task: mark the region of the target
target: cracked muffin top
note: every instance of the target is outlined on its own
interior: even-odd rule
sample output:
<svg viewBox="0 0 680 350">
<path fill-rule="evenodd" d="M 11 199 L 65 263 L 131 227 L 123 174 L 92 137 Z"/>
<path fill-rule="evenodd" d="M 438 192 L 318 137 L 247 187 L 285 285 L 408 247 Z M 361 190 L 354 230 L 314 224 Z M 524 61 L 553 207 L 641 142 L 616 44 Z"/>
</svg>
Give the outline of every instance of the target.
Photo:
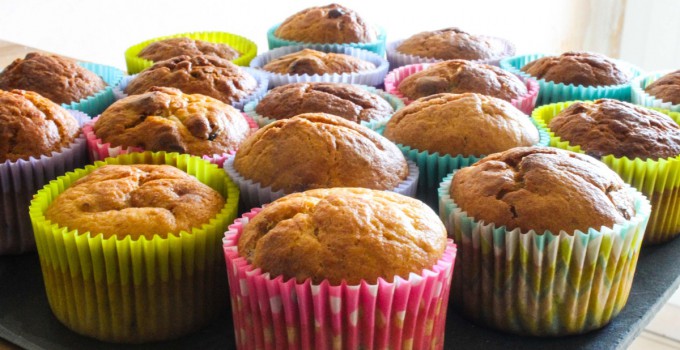
<svg viewBox="0 0 680 350">
<path fill-rule="evenodd" d="M 104 89 L 107 85 L 100 76 L 78 65 L 76 61 L 60 56 L 33 52 L 27 54 L 24 59 L 16 59 L 0 73 L 0 89 L 8 90 L 17 89 L 34 91 L 58 104 L 66 104 L 79 101 Z"/>
<path fill-rule="evenodd" d="M 645 91 L 656 98 L 660 99 L 664 102 L 669 102 L 673 104 L 680 104 L 680 70 L 676 70 L 661 77 L 645 88 Z"/>
<path fill-rule="evenodd" d="M 563 231 L 573 236 L 575 229 L 586 233 L 589 227 L 599 230 L 602 226 L 611 227 L 615 224 L 623 222 L 635 216 L 633 200 L 620 177 L 605 165 L 589 156 L 553 148 L 541 147 L 521 147 L 488 156 L 471 166 L 455 171 L 450 192 L 451 197 L 461 209 L 476 220 L 494 224 L 498 227 L 505 226 L 509 231 L 519 227 L 523 233 L 533 229 L 539 234 L 547 230 L 556 235 Z"/>
<path fill-rule="evenodd" d="M 495 38 L 470 34 L 455 27 L 438 30 L 422 32 L 412 36 L 405 40 L 397 47 L 397 51 L 406 54 L 424 57 L 448 60 L 454 59 L 473 60 L 479 60 L 496 58 L 501 56 L 506 53 L 506 44 L 500 40 Z"/>
<path fill-rule="evenodd" d="M 213 55 L 225 59 L 232 60 L 240 56 L 239 52 L 232 48 L 227 44 L 215 43 L 183 37 L 171 38 L 158 41 L 151 43 L 139 52 L 138 57 L 155 62 L 164 60 L 183 55 L 191 56 L 202 55 Z"/>
<path fill-rule="evenodd" d="M 54 151 L 59 151 L 64 147 L 69 145 L 77 136 L 80 129 L 77 120 L 67 111 L 60 106 L 35 92 L 19 90 L 5 91 L 0 89 L 0 163 L 22 159 L 27 160 L 31 157 L 39 157 L 43 155 L 49 155 Z"/>
<path fill-rule="evenodd" d="M 351 43 L 372 42 L 377 40 L 377 33 L 375 29 L 364 21 L 355 11 L 337 4 L 331 4 L 324 6 L 307 8 L 287 18 L 275 31 L 275 36 L 287 40 L 309 43 Z"/>
<path fill-rule="evenodd" d="M 134 241 L 142 236 L 151 239 L 156 234 L 164 238 L 171 234 L 176 234 L 206 224 L 223 209 L 225 201 L 221 194 L 179 169 L 168 165 L 139 165 L 104 165 L 78 180 L 55 199 L 46 212 L 46 218 L 60 226 L 83 233 L 90 232 L 93 237 L 101 232 L 105 238 L 115 236 L 120 239 L 130 236 Z"/>
<path fill-rule="evenodd" d="M 262 67 L 263 70 L 274 73 L 282 74 L 301 75 L 305 74 L 310 75 L 356 73 L 375 69 L 376 67 L 373 63 L 359 59 L 350 55 L 335 53 L 328 53 L 310 49 L 303 49 L 303 50 L 279 57 L 271 61 Z"/>
<path fill-rule="evenodd" d="M 610 99 L 602 99 L 592 102 L 577 102 L 562 111 L 550 121 L 549 128 L 557 136 L 573 145 L 579 145 L 584 152 L 597 158 L 612 154 L 616 157 L 651 159 L 674 157 L 680 154 L 680 126 L 668 116 L 662 113 L 626 102 Z"/>
<path fill-rule="evenodd" d="M 287 193 L 316 188 L 341 187 L 360 187 L 384 190 L 395 189 L 408 175 L 408 168 L 405 158 L 396 146 L 385 138 L 368 128 L 336 116 L 320 113 L 309 113 L 290 118 L 276 121 L 261 128 L 244 142 L 235 155 L 234 167 L 242 176 L 274 191 L 282 190 Z"/>
<path fill-rule="evenodd" d="M 302 282 L 309 278 L 317 284 L 327 279 L 332 285 L 339 285 L 343 280 L 352 285 L 359 284 L 363 280 L 374 285 L 380 277 L 391 283 L 396 275 L 406 279 L 410 273 L 421 274 L 423 269 L 431 269 L 442 256 L 446 248 L 447 236 L 446 230 L 439 218 L 428 206 L 417 200 L 391 192 L 354 188 L 333 188 L 312 190 L 283 197 L 269 204 L 246 225 L 238 243 L 239 254 L 247 259 L 249 263 L 273 275 Z"/>
<path fill-rule="evenodd" d="M 557 83 L 569 84 L 587 86 L 602 86 L 623 84 L 628 82 L 631 78 L 627 73 L 620 69 L 614 61 L 603 55 L 595 53 L 583 52 L 566 52 L 559 56 L 546 56 L 530 62 L 521 68 L 521 70 L 536 78 Z"/>
</svg>

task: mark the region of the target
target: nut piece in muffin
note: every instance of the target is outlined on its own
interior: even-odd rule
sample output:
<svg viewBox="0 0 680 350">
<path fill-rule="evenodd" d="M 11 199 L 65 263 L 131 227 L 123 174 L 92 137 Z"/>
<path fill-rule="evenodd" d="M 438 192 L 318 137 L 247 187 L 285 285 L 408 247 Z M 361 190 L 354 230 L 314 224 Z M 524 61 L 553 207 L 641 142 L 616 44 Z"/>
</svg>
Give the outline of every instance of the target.
<svg viewBox="0 0 680 350">
<path fill-rule="evenodd" d="M 236 150 L 250 132 L 249 125 L 241 113 L 233 107 L 213 98 L 198 94 L 185 94 L 174 88 L 153 87 L 146 93 L 126 97 L 116 102 L 104 111 L 94 125 L 94 133 L 105 143 L 109 143 L 113 146 L 136 147 L 151 151 L 164 151 L 186 153 L 199 156 L 225 153 Z"/>
<path fill-rule="evenodd" d="M 408 167 L 404 156 L 394 144 L 370 129 L 336 116 L 320 113 L 310 113 L 274 122 L 261 128 L 244 142 L 236 153 L 234 160 L 234 167 L 243 177 L 275 191 L 282 190 L 287 193 L 317 188 L 340 187 L 360 187 L 383 190 L 392 190 L 408 177 Z"/>
<path fill-rule="evenodd" d="M 497 58 L 503 56 L 506 52 L 506 44 L 500 40 L 495 38 L 470 34 L 457 28 L 447 28 L 439 30 L 421 32 L 406 39 L 397 47 L 397 51 L 406 54 L 424 57 L 446 60 L 456 59 L 471 60 L 481 60 Z"/>
<path fill-rule="evenodd" d="M 577 102 L 562 111 L 550 121 L 549 128 L 557 136 L 573 145 L 579 145 L 583 151 L 590 155 L 598 158 L 608 155 L 620 157 L 651 159 L 674 157 L 680 154 L 680 126 L 668 116 L 662 113 L 626 102 L 610 99 L 601 99 L 593 102 Z"/>
<path fill-rule="evenodd" d="M 375 29 L 369 25 L 353 10 L 337 4 L 331 4 L 326 6 L 316 7 L 312 7 L 301 11 L 287 18 L 276 30 L 274 34 L 278 37 L 287 40 L 309 43 L 351 43 L 372 42 L 377 40 L 377 34 Z"/>
<path fill-rule="evenodd" d="M 177 38 L 169 38 L 151 43 L 139 52 L 138 57 L 156 62 L 184 55 L 190 56 L 205 55 L 213 55 L 224 59 L 231 60 L 239 57 L 240 53 L 227 44 L 215 43 L 183 37 Z"/>
<path fill-rule="evenodd" d="M 58 104 L 66 104 L 79 101 L 104 89 L 107 85 L 100 76 L 78 65 L 76 61 L 60 56 L 33 52 L 27 54 L 24 59 L 16 59 L 0 73 L 0 89 L 8 90 L 17 89 L 34 91 Z"/>
<path fill-rule="evenodd" d="M 411 100 L 439 93 L 459 93 L 472 92 L 495 97 L 508 101 L 514 100 L 524 96 L 528 93 L 526 86 L 518 77 L 497 67 L 464 60 L 450 60 L 433 64 L 421 71 L 406 77 L 398 86 L 399 91 Z"/>
<path fill-rule="evenodd" d="M 583 52 L 566 52 L 558 56 L 548 56 L 540 58 L 527 64 L 520 69 L 535 78 L 557 83 L 587 86 L 602 86 L 623 84 L 628 82 L 631 78 L 628 74 L 621 69 L 614 61 L 603 55 L 595 53 Z"/>
<path fill-rule="evenodd" d="M 391 105 L 379 95 L 375 94 L 355 85 L 339 83 L 313 82 L 315 83 L 297 83 L 280 86 L 273 89 L 258 103 L 255 111 L 260 115 L 272 119 L 283 119 L 290 118 L 302 113 L 326 113 L 336 115 L 357 123 L 364 121 L 370 121 L 383 119 L 389 117 L 394 111 Z"/>
<path fill-rule="evenodd" d="M 541 147 L 521 147 L 488 156 L 471 166 L 458 170 L 453 177 L 450 195 L 459 207 L 475 220 L 493 224 L 497 227 L 505 226 L 509 231 L 519 227 L 523 232 L 534 230 L 539 234 L 548 230 L 556 235 L 562 231 L 572 235 L 576 229 L 586 233 L 589 228 L 611 227 L 617 223 L 622 223 L 635 215 L 633 200 L 620 177 L 602 163 L 588 156 L 553 148 Z"/>
<path fill-rule="evenodd" d="M 251 75 L 229 61 L 218 57 L 209 55 L 189 56 L 184 55 L 155 63 L 154 65 L 138 74 L 128 85 L 124 90 L 128 95 L 141 94 L 147 91 L 154 86 L 175 87 L 188 94 L 200 94 L 212 97 L 229 104 L 242 100 L 257 89 L 257 81 Z"/>
<path fill-rule="evenodd" d="M 35 92 L 19 90 L 5 91 L 0 89 L 0 163 L 22 159 L 27 160 L 31 157 L 39 157 L 43 155 L 49 155 L 55 151 L 59 151 L 70 144 L 78 134 L 80 129 L 77 120 L 67 111 L 60 106 Z"/>
<path fill-rule="evenodd" d="M 140 165 L 106 165 L 96 169 L 77 181 L 56 198 L 46 211 L 46 218 L 62 227 L 81 232 L 90 232 L 93 237 L 101 233 L 105 238 L 116 236 L 119 240 L 129 236 L 134 240 L 143 236 L 150 240 L 155 234 L 164 237 L 205 225 L 222 210 L 225 202 L 221 194 L 179 169 L 166 165 Z"/>
<path fill-rule="evenodd" d="M 664 102 L 669 102 L 673 104 L 680 104 L 680 70 L 676 70 L 661 77 L 645 88 L 646 92 L 658 99 L 660 99 Z"/>
<path fill-rule="evenodd" d="M 470 156 L 480 156 L 502 151 L 515 147 L 536 145 L 539 141 L 539 132 L 527 116 L 506 101 L 481 94 L 466 93 L 464 94 L 439 94 L 422 98 L 396 112 L 387 124 L 384 133 L 385 137 L 397 143 L 431 153 Z"/>
<path fill-rule="evenodd" d="M 350 55 L 334 53 L 327 53 L 310 49 L 303 49 L 303 50 L 286 55 L 275 59 L 263 66 L 262 69 L 269 72 L 281 74 L 301 75 L 305 74 L 310 75 L 356 73 L 375 69 L 376 67 L 373 63 L 359 59 Z"/>
<path fill-rule="evenodd" d="M 372 284 L 376 283 L 379 277 L 391 283 L 396 275 L 406 279 L 410 273 L 420 274 L 423 270 L 432 268 L 443 255 L 446 245 L 446 230 L 436 214 L 422 202 L 395 193 L 357 188 L 333 188 L 329 189 L 319 189 L 288 195 L 269 204 L 246 225 L 238 243 L 239 254 L 255 266 L 274 276 L 282 276 L 287 280 L 292 278 L 301 283 L 308 279 L 317 284 L 327 279 L 331 285 L 338 285 L 345 281 L 352 286 L 358 284 L 363 280 Z"/>
</svg>

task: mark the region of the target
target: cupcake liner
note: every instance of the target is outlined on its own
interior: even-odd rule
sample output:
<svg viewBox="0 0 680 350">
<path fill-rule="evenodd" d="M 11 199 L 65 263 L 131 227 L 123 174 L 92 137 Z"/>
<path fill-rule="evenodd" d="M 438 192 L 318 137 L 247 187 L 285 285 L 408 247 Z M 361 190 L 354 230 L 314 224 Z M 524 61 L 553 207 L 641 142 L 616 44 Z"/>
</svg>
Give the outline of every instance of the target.
<svg viewBox="0 0 680 350">
<path fill-rule="evenodd" d="M 35 242 L 28 211 L 29 204 L 35 192 L 51 180 L 73 169 L 84 166 L 87 162 L 85 137 L 81 133 L 74 141 L 60 150 L 38 157 L 31 157 L 27 160 L 21 159 L 13 162 L 8 160 L 0 164 L 0 188 L 2 192 L 2 198 L 0 202 L 0 255 L 11 254 L 18 254 L 35 250 Z M 77 120 L 80 126 L 90 120 L 89 116 L 80 111 L 68 110 Z"/>
<path fill-rule="evenodd" d="M 257 207 L 271 202 L 286 195 L 283 190 L 273 191 L 271 187 L 262 187 L 260 183 L 254 181 L 246 178 L 237 171 L 234 166 L 234 162 L 235 156 L 229 156 L 224 163 L 224 169 L 229 176 L 238 186 L 240 190 L 243 203 L 246 209 Z M 409 171 L 408 177 L 395 188 L 389 191 L 398 193 L 406 196 L 415 197 L 418 183 L 419 174 L 419 170 L 414 162 L 407 160 Z"/>
<path fill-rule="evenodd" d="M 631 83 L 607 86 L 587 86 L 549 82 L 544 79 L 537 79 L 540 89 L 538 96 L 537 105 L 541 105 L 558 102 L 577 100 L 594 100 L 602 98 L 608 98 L 631 102 Z M 500 67 L 521 77 L 536 79 L 520 69 L 530 62 L 547 55 L 543 54 L 530 54 L 506 58 L 501 60 Z M 619 67 L 631 76 L 632 79 L 640 75 L 641 71 L 636 67 L 623 61 L 613 60 Z"/>
<path fill-rule="evenodd" d="M 412 100 L 402 94 L 398 87 L 405 78 L 415 73 L 422 71 L 432 64 L 425 63 L 423 64 L 416 64 L 405 66 L 395 69 L 388 73 L 384 81 L 385 91 L 399 98 L 407 105 L 408 105 L 414 101 Z M 526 85 L 527 90 L 527 94 L 520 98 L 509 101 L 512 105 L 521 111 L 526 114 L 530 114 L 536 104 L 537 98 L 539 95 L 539 85 L 534 79 L 518 76 L 522 82 Z"/>
<path fill-rule="evenodd" d="M 648 159 L 644 160 L 639 158 L 631 159 L 627 157 L 617 158 L 612 155 L 608 155 L 599 159 L 613 170 L 627 183 L 634 187 L 648 197 L 652 203 L 652 214 L 644 238 L 644 245 L 664 243 L 680 235 L 680 156 L 658 159 L 659 160 Z M 554 116 L 570 105 L 579 101 L 571 101 L 543 106 L 535 110 L 531 117 L 539 124 L 544 127 L 551 137 L 550 146 L 568 150 L 575 152 L 584 153 L 578 145 L 573 145 L 557 136 L 547 127 Z M 673 119 L 676 123 L 680 123 L 680 113 L 660 109 L 656 111 L 666 114 Z"/>
<path fill-rule="evenodd" d="M 257 47 L 254 42 L 244 37 L 238 35 L 225 32 L 192 32 L 190 33 L 182 33 L 150 39 L 130 47 L 125 52 L 125 56 L 128 74 L 136 74 L 147 68 L 151 67 L 155 62 L 138 57 L 138 54 L 145 48 L 152 43 L 171 38 L 186 37 L 196 40 L 200 40 L 213 43 L 226 44 L 242 54 L 230 62 L 240 66 L 247 66 L 257 53 Z"/>
<path fill-rule="evenodd" d="M 267 36 L 269 50 L 287 46 L 299 46 L 310 47 L 316 45 L 330 45 L 340 47 L 350 47 L 374 52 L 382 57 L 385 53 L 386 34 L 384 28 L 378 28 L 378 35 L 376 41 L 367 43 L 356 43 L 334 44 L 308 43 L 304 42 L 292 41 L 279 38 L 274 34 L 280 24 L 278 24 L 268 29 Z"/>
<path fill-rule="evenodd" d="M 115 99 L 112 91 L 120 82 L 125 74 L 122 71 L 114 67 L 86 62 L 78 62 L 78 65 L 100 76 L 105 82 L 108 85 L 102 90 L 77 102 L 73 102 L 69 104 L 62 104 L 61 106 L 67 109 L 80 111 L 88 115 L 92 116 L 100 114 L 102 112 L 115 101 Z"/>
<path fill-rule="evenodd" d="M 37 193 L 29 208 L 34 231 L 49 304 L 57 319 L 73 331 L 105 341 L 135 343 L 164 340 L 178 337 L 203 327 L 226 307 L 227 290 L 223 256 L 218 245 L 223 233 L 236 216 L 239 194 L 238 190 L 221 169 L 197 157 L 162 152 L 156 153 L 147 152 L 128 154 L 106 160 L 66 174 L 52 181 Z M 199 227 L 163 238 L 156 234 L 151 240 L 143 236 L 134 241 L 129 237 L 122 239 L 68 229 L 46 219 L 44 215 L 49 205 L 75 181 L 105 164 L 166 164 L 176 166 L 222 194 L 226 199 L 225 206 L 215 218 Z"/>
<path fill-rule="evenodd" d="M 590 228 L 585 232 L 538 233 L 534 231 L 521 232 L 519 228 L 511 230 L 471 218 L 449 197 L 452 173 L 442 182 L 439 192 L 440 215 L 449 233 L 461 248 L 456 261 L 457 270 L 453 283 L 454 306 L 474 322 L 507 332 L 538 336 L 559 336 L 583 333 L 605 326 L 625 306 L 633 279 L 646 224 L 651 210 L 650 202 L 639 192 L 628 186 L 628 190 L 633 198 L 636 215 L 628 221 L 611 227 Z"/>
<path fill-rule="evenodd" d="M 428 57 L 406 54 L 398 51 L 397 48 L 402 44 L 405 39 L 389 42 L 387 45 L 386 52 L 387 59 L 392 70 L 403 66 L 415 64 L 430 63 L 445 61 L 445 59 L 440 59 Z M 515 55 L 515 46 L 509 41 L 501 38 L 488 36 L 482 36 L 484 37 L 500 41 L 504 46 L 504 53 L 498 57 L 489 59 L 472 60 L 480 63 L 498 66 L 501 59 Z"/>
<path fill-rule="evenodd" d="M 667 72 L 657 72 L 642 76 L 639 76 L 631 81 L 631 99 L 633 103 L 647 107 L 663 109 L 669 110 L 673 112 L 680 112 L 680 104 L 673 104 L 670 102 L 666 102 L 651 95 L 645 91 L 646 88 L 660 78 L 671 72 L 665 71 Z"/>
<path fill-rule="evenodd" d="M 317 44 L 319 45 L 297 46 L 288 46 L 277 48 L 259 55 L 250 62 L 250 67 L 257 70 L 267 76 L 272 87 L 293 83 L 306 82 L 327 82 L 357 84 L 376 86 L 382 84 L 384 79 L 387 74 L 389 66 L 387 60 L 373 52 L 345 46 L 341 46 L 330 44 Z M 282 74 L 269 72 L 263 69 L 264 66 L 274 60 L 283 56 L 307 49 L 308 48 L 328 53 L 336 53 L 348 55 L 374 64 L 376 68 L 369 71 L 364 71 L 355 73 L 329 74 L 316 74 L 312 75 L 306 74 Z"/>
<path fill-rule="evenodd" d="M 456 250 L 455 246 L 450 239 L 443 256 L 432 269 L 423 270 L 421 274 L 411 273 L 407 279 L 396 276 L 392 283 L 381 278 L 374 284 L 363 281 L 356 285 L 341 284 L 334 286 L 327 281 L 315 285 L 309 279 L 300 284 L 293 279 L 285 281 L 282 276 L 274 277 L 250 264 L 238 254 L 238 240 L 245 226 L 261 210 L 257 207 L 230 226 L 223 241 L 229 281 L 237 348 L 242 349 L 389 349 L 443 349 L 445 321 Z"/>
</svg>

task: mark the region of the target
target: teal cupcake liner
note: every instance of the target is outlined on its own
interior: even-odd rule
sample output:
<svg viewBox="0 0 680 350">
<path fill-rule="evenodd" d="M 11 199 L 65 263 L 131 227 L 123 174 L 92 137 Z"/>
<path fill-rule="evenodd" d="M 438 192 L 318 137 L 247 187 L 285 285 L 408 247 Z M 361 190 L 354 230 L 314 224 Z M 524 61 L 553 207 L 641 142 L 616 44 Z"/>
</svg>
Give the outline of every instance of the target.
<svg viewBox="0 0 680 350">
<path fill-rule="evenodd" d="M 101 113 L 116 100 L 113 93 L 113 88 L 119 84 L 124 75 L 122 70 L 109 66 L 86 62 L 77 62 L 80 66 L 100 76 L 106 83 L 107 87 L 93 95 L 87 97 L 77 102 L 73 102 L 69 104 L 62 104 L 61 107 L 68 109 L 81 111 L 91 116 L 95 116 Z"/>
<path fill-rule="evenodd" d="M 667 72 L 657 72 L 635 78 L 631 83 L 632 94 L 631 98 L 633 103 L 647 107 L 664 109 L 676 112 L 680 112 L 680 104 L 674 104 L 670 102 L 665 102 L 651 95 L 645 91 L 646 88 L 661 77 L 671 72 L 665 71 Z"/>
<path fill-rule="evenodd" d="M 371 51 L 381 56 L 385 56 L 386 42 L 386 31 L 382 28 L 378 28 L 378 35 L 376 41 L 367 43 L 356 43 L 334 44 L 329 44 L 330 46 L 345 47 L 351 47 Z M 310 43 L 287 40 L 276 37 L 274 33 L 280 25 L 280 23 L 270 28 L 267 33 L 267 38 L 270 51 L 271 50 L 281 47 L 288 46 L 308 46 L 317 45 L 321 43 Z"/>
</svg>

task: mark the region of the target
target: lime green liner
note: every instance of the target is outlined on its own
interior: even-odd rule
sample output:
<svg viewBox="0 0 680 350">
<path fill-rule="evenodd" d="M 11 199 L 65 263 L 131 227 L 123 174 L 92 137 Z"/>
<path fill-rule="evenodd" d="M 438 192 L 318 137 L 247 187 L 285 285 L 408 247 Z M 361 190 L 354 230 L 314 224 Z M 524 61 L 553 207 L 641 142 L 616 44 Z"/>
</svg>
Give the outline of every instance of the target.
<svg viewBox="0 0 680 350">
<path fill-rule="evenodd" d="M 222 170 L 198 157 L 161 152 L 157 153 L 145 152 L 128 154 L 106 160 L 66 174 L 52 181 L 37 193 L 29 209 L 49 303 L 56 317 L 69 328 L 78 333 L 106 341 L 132 343 L 167 340 L 181 336 L 204 326 L 226 307 L 228 299 L 225 275 L 225 263 L 220 244 L 223 233 L 236 216 L 240 191 Z M 74 182 L 106 164 L 165 164 L 176 166 L 222 194 L 226 199 L 226 205 L 214 219 L 200 227 L 163 237 L 156 235 L 151 239 L 143 237 L 133 241 L 129 236 L 123 239 L 69 229 L 47 220 L 44 215 L 50 204 Z"/>
<path fill-rule="evenodd" d="M 145 47 L 154 42 L 160 41 L 165 39 L 183 37 L 228 45 L 240 53 L 240 56 L 230 61 L 239 66 L 249 66 L 250 61 L 257 55 L 257 47 L 254 42 L 241 36 L 224 32 L 192 32 L 190 33 L 183 33 L 165 36 L 147 40 L 143 42 L 130 47 L 125 52 L 125 57 L 127 66 L 128 74 L 136 74 L 147 68 L 152 66 L 154 62 L 138 57 L 138 55 Z"/>
<path fill-rule="evenodd" d="M 107 85 L 104 89 L 79 101 L 60 105 L 64 108 L 83 112 L 93 117 L 100 114 L 116 100 L 113 93 L 113 88 L 119 84 L 125 74 L 119 69 L 109 66 L 86 62 L 77 62 L 80 66 L 96 74 L 102 78 Z"/>
</svg>

